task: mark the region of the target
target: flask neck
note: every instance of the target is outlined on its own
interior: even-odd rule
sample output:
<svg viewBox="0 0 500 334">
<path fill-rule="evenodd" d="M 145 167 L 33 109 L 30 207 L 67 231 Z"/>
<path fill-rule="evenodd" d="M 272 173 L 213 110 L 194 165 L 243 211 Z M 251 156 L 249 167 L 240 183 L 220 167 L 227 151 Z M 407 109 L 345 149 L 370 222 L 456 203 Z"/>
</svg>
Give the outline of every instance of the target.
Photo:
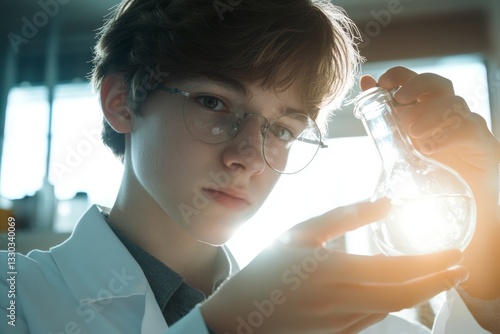
<svg viewBox="0 0 500 334">
<path fill-rule="evenodd" d="M 365 99 L 361 105 L 357 105 L 356 116 L 361 119 L 366 130 L 376 147 L 382 162 L 383 167 L 386 172 L 390 171 L 396 162 L 409 158 L 414 155 L 415 150 L 408 136 L 404 130 L 397 117 L 394 110 L 390 93 L 377 87 L 374 92 L 367 92 L 368 99 Z"/>
</svg>

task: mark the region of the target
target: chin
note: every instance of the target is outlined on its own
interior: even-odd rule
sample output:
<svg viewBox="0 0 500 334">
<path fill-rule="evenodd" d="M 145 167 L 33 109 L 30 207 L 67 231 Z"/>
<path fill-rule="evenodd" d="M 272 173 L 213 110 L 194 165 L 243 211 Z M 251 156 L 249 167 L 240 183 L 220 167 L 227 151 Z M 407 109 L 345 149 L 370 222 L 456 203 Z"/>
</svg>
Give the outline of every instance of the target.
<svg viewBox="0 0 500 334">
<path fill-rule="evenodd" d="M 195 229 L 191 229 L 192 234 L 198 241 L 215 246 L 219 246 L 223 245 L 231 239 L 238 229 L 242 224 L 234 224 L 222 223 L 201 223 Z"/>
<path fill-rule="evenodd" d="M 218 247 L 225 245 L 225 243 L 229 241 L 230 238 L 226 238 L 228 239 L 198 239 L 199 242 L 206 244 L 211 246 Z"/>
</svg>

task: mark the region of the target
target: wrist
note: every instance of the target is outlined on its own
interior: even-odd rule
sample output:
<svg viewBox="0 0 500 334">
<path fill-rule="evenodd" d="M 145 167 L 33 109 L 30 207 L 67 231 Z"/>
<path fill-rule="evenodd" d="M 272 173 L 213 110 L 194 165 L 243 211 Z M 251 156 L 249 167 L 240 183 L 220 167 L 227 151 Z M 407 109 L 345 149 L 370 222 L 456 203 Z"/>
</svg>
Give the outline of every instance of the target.
<svg viewBox="0 0 500 334">
<path fill-rule="evenodd" d="M 457 291 L 466 305 L 469 310 L 476 320 L 483 328 L 494 333 L 500 333 L 500 324 L 498 321 L 498 315 L 500 311 L 500 298 L 493 299 L 489 300 L 485 300 L 477 298 L 470 296 L 467 292 L 462 289 L 458 287 Z"/>
<path fill-rule="evenodd" d="M 483 218 L 477 221 L 477 225 L 484 228 L 477 229 L 473 240 L 464 253 L 464 261 L 463 265 L 469 269 L 470 274 L 469 279 L 459 286 L 470 296 L 486 300 L 495 299 L 500 297 L 500 268 L 497 263 L 500 263 L 500 221 L 494 215 L 490 215 L 488 219 Z M 484 229 L 485 225 L 489 228 Z"/>
</svg>

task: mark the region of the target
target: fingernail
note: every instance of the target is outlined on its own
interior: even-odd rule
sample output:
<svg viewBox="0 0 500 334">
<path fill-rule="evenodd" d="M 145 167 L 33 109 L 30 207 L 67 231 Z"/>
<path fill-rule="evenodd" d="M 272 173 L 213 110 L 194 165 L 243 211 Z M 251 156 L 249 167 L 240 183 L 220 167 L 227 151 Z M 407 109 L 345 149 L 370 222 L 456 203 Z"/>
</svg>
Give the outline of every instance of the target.
<svg viewBox="0 0 500 334">
<path fill-rule="evenodd" d="M 381 203 L 376 205 L 389 205 L 391 203 L 391 199 L 387 197 L 380 197 L 382 198 L 378 198 L 374 200 L 373 199 L 373 203 Z"/>
<path fill-rule="evenodd" d="M 389 210 L 392 206 L 392 200 L 386 197 L 382 197 L 384 198 L 377 199 L 371 203 L 374 205 L 375 205 L 379 206 L 382 210 Z"/>
<path fill-rule="evenodd" d="M 418 133 L 416 132 L 414 128 L 414 124 L 410 124 L 410 126 L 408 128 L 408 134 L 411 135 L 409 136 L 414 138 L 417 137 Z"/>
</svg>

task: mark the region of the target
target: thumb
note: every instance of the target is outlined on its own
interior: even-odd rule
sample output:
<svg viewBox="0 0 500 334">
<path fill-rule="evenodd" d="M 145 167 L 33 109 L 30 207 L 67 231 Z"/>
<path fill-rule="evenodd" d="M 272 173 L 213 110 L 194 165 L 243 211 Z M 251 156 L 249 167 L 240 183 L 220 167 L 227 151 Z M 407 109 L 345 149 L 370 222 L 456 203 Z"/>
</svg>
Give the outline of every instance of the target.
<svg viewBox="0 0 500 334">
<path fill-rule="evenodd" d="M 280 240 L 305 245 L 313 246 L 322 245 L 329 240 L 336 238 L 348 232 L 375 221 L 382 219 L 387 214 L 391 207 L 390 200 L 384 198 L 373 202 L 366 201 L 333 209 L 319 216 L 310 219 L 293 227 L 280 238 Z"/>
</svg>

